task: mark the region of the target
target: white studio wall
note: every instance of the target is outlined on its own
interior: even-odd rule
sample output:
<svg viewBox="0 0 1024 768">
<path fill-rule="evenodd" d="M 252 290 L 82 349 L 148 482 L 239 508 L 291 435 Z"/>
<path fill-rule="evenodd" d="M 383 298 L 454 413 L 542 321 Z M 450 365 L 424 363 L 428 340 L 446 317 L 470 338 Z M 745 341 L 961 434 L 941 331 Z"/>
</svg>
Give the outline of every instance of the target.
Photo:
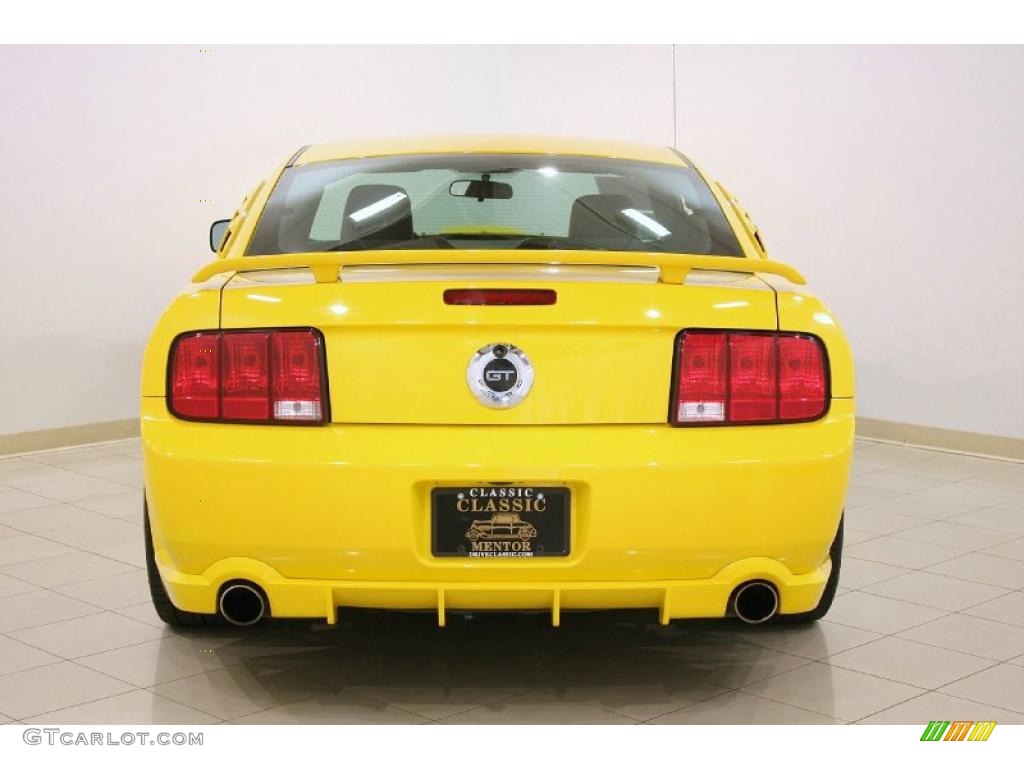
<svg viewBox="0 0 1024 768">
<path fill-rule="evenodd" d="M 1018 299 L 1024 282 L 1017 216 L 1024 203 L 1024 54 L 1021 48 L 925 47 L 770 48 L 657 46 L 331 47 L 7 47 L 0 48 L 0 104 L 3 110 L 0 250 L 6 262 L 0 298 L 0 436 L 133 418 L 142 346 L 159 312 L 195 269 L 210 258 L 205 237 L 210 220 L 229 215 L 245 192 L 300 145 L 329 139 L 393 134 L 514 132 L 589 135 L 679 146 L 740 197 L 762 227 L 772 256 L 801 268 L 838 313 L 853 344 L 858 369 L 859 413 L 880 419 L 1024 438 L 1024 309 Z"/>
<path fill-rule="evenodd" d="M 859 46 L 795 47 L 676 47 L 678 142 L 738 196 L 762 229 L 770 255 L 804 270 L 815 293 L 824 297 L 843 323 L 856 358 L 859 415 L 892 421 L 1024 439 L 1024 243 L 1020 230 L 1024 191 L 1024 47 L 929 46 L 911 47 Z"/>
</svg>

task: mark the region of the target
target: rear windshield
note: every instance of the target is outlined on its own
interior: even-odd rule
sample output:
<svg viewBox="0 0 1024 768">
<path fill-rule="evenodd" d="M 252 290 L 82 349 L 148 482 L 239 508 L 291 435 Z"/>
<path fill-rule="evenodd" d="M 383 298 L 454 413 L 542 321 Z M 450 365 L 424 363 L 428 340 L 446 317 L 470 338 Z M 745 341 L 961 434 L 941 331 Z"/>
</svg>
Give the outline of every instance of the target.
<svg viewBox="0 0 1024 768">
<path fill-rule="evenodd" d="M 380 249 L 578 249 L 612 251 L 666 252 L 742 256 L 737 240 L 706 183 L 692 168 L 578 156 L 467 154 L 408 156 L 324 162 L 286 169 L 273 191 L 249 246 L 248 255 Z"/>
</svg>

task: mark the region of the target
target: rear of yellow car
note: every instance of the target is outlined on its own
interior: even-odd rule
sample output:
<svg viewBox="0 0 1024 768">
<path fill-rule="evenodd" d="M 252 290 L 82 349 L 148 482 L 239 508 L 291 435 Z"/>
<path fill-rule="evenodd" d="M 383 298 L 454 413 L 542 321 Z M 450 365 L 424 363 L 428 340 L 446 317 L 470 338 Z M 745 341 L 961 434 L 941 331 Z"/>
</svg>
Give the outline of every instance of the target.
<svg viewBox="0 0 1024 768">
<path fill-rule="evenodd" d="M 646 607 L 669 619 L 734 615 L 748 621 L 818 618 L 829 608 L 838 574 L 842 510 L 853 438 L 853 375 L 847 346 L 828 309 L 798 286 L 799 274 L 766 258 L 742 209 L 669 150 L 608 157 L 506 142 L 500 145 L 420 147 L 366 159 L 330 147 L 309 149 L 252 194 L 235 215 L 216 260 L 161 318 L 145 354 L 142 401 L 151 584 L 157 609 L 169 623 L 196 624 L 218 614 L 240 625 L 268 616 L 334 619 L 348 607 L 430 610 L 442 625 L 448 612 L 500 609 L 546 611 L 557 626 L 564 611 Z"/>
</svg>

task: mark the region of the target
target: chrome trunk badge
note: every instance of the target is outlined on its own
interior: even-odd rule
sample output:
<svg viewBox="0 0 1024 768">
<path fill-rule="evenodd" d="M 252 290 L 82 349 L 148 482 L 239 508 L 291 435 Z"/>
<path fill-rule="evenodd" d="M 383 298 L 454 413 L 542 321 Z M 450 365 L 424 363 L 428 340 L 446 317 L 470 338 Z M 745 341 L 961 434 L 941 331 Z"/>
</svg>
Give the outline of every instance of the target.
<svg viewBox="0 0 1024 768">
<path fill-rule="evenodd" d="M 470 362 L 467 371 L 467 384 L 479 403 L 491 408 L 502 409 L 513 407 L 523 401 L 532 387 L 534 376 L 533 368 L 526 354 L 516 346 L 505 343 L 494 343 L 477 350 Z"/>
</svg>

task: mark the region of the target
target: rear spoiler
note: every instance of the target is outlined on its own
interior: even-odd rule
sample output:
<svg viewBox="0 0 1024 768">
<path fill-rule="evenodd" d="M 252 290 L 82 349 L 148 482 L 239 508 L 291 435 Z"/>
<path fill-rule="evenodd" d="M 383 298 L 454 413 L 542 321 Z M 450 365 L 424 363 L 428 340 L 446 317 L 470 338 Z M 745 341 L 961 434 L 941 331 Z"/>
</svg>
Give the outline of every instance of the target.
<svg viewBox="0 0 1024 768">
<path fill-rule="evenodd" d="M 791 266 L 768 259 L 664 253 L 631 253 L 600 251 L 560 251 L 525 250 L 508 252 L 510 259 L 493 262 L 499 264 L 577 265 L 590 266 L 657 266 L 660 270 L 662 283 L 682 284 L 691 270 L 704 270 L 746 273 L 767 273 L 781 276 L 793 283 L 803 285 L 806 281 L 802 274 Z M 479 252 L 470 250 L 444 250 L 359 251 L 304 253 L 224 258 L 216 260 L 204 266 L 192 278 L 192 283 L 202 283 L 216 275 L 223 273 L 295 268 L 309 268 L 317 283 L 333 283 L 339 281 L 339 271 L 346 266 L 422 265 L 466 264 L 481 265 Z"/>
</svg>

